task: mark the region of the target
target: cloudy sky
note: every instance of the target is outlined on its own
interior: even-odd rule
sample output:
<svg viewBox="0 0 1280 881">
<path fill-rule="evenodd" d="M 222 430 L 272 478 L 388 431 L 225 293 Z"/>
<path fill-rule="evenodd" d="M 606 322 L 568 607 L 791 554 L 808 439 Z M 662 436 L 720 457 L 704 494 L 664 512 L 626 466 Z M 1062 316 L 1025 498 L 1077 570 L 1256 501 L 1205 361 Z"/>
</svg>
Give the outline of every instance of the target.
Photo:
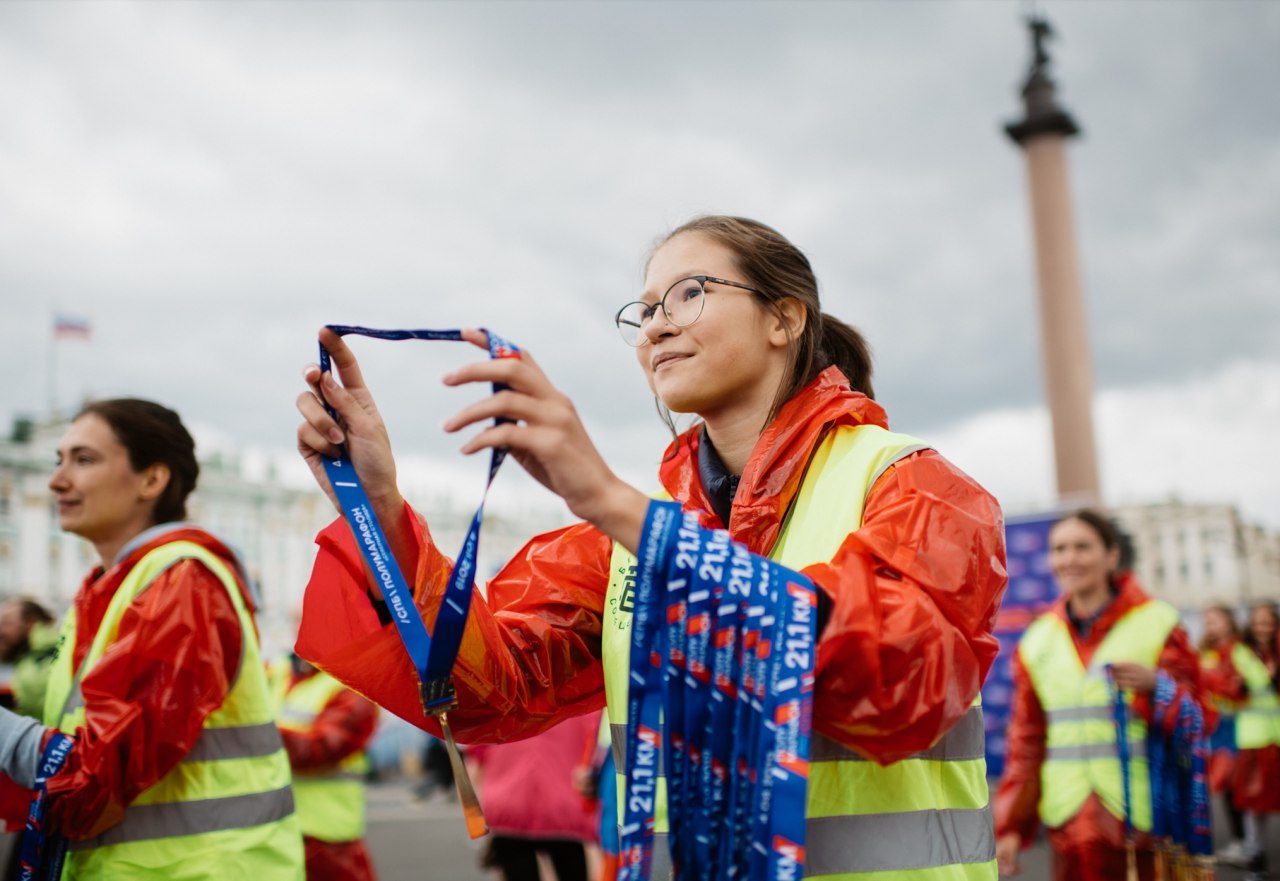
<svg viewBox="0 0 1280 881">
<path fill-rule="evenodd" d="M 205 443 L 290 462 L 300 367 L 314 356 L 314 329 L 326 322 L 392 327 L 488 326 L 528 348 L 571 396 L 616 469 L 646 487 L 666 439 L 631 353 L 616 338 L 611 314 L 638 290 L 644 253 L 657 235 L 699 212 L 746 214 L 775 225 L 807 252 L 817 269 L 827 310 L 861 326 L 877 350 L 877 391 L 896 428 L 927 437 L 996 492 L 1014 514 L 1053 502 L 1023 159 L 1000 129 L 1014 115 L 1029 54 L 1024 3 L 1008 2 L 326 2 L 8 2 L 0 4 L 0 321 L 1 419 L 70 406 L 83 395 L 139 394 L 176 406 Z M 1280 4 L 1265 2 L 1040 2 L 1060 36 L 1051 46 L 1060 97 L 1085 129 L 1069 150 L 1091 334 L 1104 491 L 1114 502 L 1180 497 L 1238 503 L 1249 518 L 1280 528 L 1280 110 Z M 356 342 L 391 425 L 411 488 L 478 495 L 483 463 L 462 463 L 439 425 L 468 395 L 440 387 L 438 375 L 470 354 L 458 344 Z M 53 314 L 89 319 L 92 340 L 50 345 Z"/>
</svg>

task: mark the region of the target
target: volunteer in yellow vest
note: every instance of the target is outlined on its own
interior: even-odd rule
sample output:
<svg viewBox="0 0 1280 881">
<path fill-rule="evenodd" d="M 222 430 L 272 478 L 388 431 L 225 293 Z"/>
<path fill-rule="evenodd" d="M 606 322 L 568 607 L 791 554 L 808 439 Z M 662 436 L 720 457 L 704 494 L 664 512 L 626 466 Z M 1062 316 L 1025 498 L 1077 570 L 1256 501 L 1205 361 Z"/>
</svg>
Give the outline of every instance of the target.
<svg viewBox="0 0 1280 881">
<path fill-rule="evenodd" d="M 198 477 L 193 441 L 175 412 L 147 400 L 117 399 L 90 403 L 74 420 L 58 445 L 58 463 L 49 482 L 62 528 L 91 542 L 102 563 L 85 578 L 67 618 L 49 677 L 43 725 L 5 713 L 0 720 L 0 770 L 30 786 L 41 745 L 55 728 L 74 736 L 75 746 L 62 770 L 48 782 L 48 827 L 70 840 L 63 878 L 197 879 L 251 878 L 255 881 L 296 881 L 303 877 L 302 842 L 293 802 L 288 762 L 274 719 L 274 708 L 258 646 L 252 593 L 234 554 L 210 534 L 184 521 L 186 500 Z"/>
<path fill-rule="evenodd" d="M 307 881 L 374 881 L 374 865 L 363 840 L 365 829 L 365 777 L 370 765 L 364 750 L 376 731 L 377 708 L 370 702 L 296 656 L 274 662 L 268 670 L 279 709 L 278 722 L 293 771 L 295 799 L 305 844 Z"/>
<path fill-rule="evenodd" d="M 1280 701 L 1277 697 L 1277 688 L 1280 683 L 1280 616 L 1273 601 L 1260 601 L 1251 606 L 1247 627 L 1241 640 L 1234 646 L 1229 660 L 1238 675 L 1238 690 L 1235 696 L 1242 702 L 1236 720 L 1237 757 L 1233 785 L 1235 804 L 1244 814 L 1244 850 L 1242 862 L 1252 871 L 1265 872 L 1267 868 L 1265 827 L 1268 814 L 1280 812 Z"/>
<path fill-rule="evenodd" d="M 1013 660 L 1015 692 L 1007 738 L 1006 768 L 995 798 L 999 856 L 1002 874 L 1017 873 L 1019 849 L 1033 842 L 1040 822 L 1048 827 L 1055 881 L 1108 881 L 1125 877 L 1124 793 L 1106 664 L 1112 665 L 1115 682 L 1128 693 L 1131 818 L 1136 831 L 1141 878 L 1153 878 L 1152 852 L 1148 840 L 1152 817 L 1145 741 L 1152 714 L 1150 697 L 1159 676 L 1170 676 L 1179 690 L 1200 701 L 1199 661 L 1173 607 L 1147 596 L 1132 575 L 1121 569 L 1121 537 L 1110 521 L 1094 510 L 1079 510 L 1063 518 L 1049 532 L 1049 564 L 1063 595 L 1027 628 Z M 1168 731 L 1175 719 L 1158 720 L 1159 731 Z"/>
<path fill-rule="evenodd" d="M 819 624 L 806 872 L 810 878 L 994 879 L 994 842 L 986 788 L 981 710 L 973 704 L 998 647 L 990 632 L 1005 582 L 1002 518 L 994 499 L 944 458 L 913 438 L 888 432 L 885 412 L 872 400 L 870 350 L 857 330 L 821 312 L 813 273 L 805 256 L 775 230 L 749 219 L 715 216 L 694 219 L 663 239 L 649 257 L 643 291 L 615 317 L 662 411 L 698 417 L 664 454 L 659 472 L 663 492 L 752 551 L 804 571 L 819 586 Z M 632 602 L 629 566 L 651 498 L 613 474 L 591 442 L 569 399 L 553 387 L 532 357 L 467 364 L 444 379 L 449 386 L 500 380 L 512 390 L 481 400 L 444 423 L 452 432 L 505 415 L 516 422 L 482 430 L 462 447 L 467 454 L 501 445 L 585 521 L 534 539 L 477 595 L 454 674 L 460 705 L 449 720 L 464 740 L 497 741 L 526 736 L 605 703 L 614 726 L 624 722 L 626 645 Z M 327 491 L 319 458 L 344 438 L 404 569 L 416 574 L 417 600 L 432 623 L 450 563 L 398 492 L 387 433 L 349 347 L 322 331 L 342 384 L 308 370 L 313 389 L 300 397 L 299 447 Z M 406 719 L 421 718 L 413 672 L 371 589 L 345 523 L 323 531 L 304 607 L 298 652 Z M 547 300 L 547 314 L 572 320 L 572 299 Z M 316 394 L 323 394 L 341 416 L 338 425 L 326 415 Z M 484 334 L 468 331 L 467 339 L 481 346 Z"/>
<path fill-rule="evenodd" d="M 1235 805 L 1233 787 L 1237 752 L 1236 717 L 1243 696 L 1243 683 L 1231 660 L 1241 635 L 1232 608 L 1224 603 L 1213 603 L 1204 608 L 1202 615 L 1202 635 L 1198 647 L 1200 658 L 1203 688 L 1207 699 L 1217 712 L 1218 722 L 1211 735 L 1209 746 L 1208 780 L 1212 793 L 1219 794 L 1230 838 L 1226 846 L 1217 848 L 1214 855 L 1220 864 L 1243 865 L 1249 861 L 1244 842 L 1245 835 L 1243 814 Z"/>
</svg>

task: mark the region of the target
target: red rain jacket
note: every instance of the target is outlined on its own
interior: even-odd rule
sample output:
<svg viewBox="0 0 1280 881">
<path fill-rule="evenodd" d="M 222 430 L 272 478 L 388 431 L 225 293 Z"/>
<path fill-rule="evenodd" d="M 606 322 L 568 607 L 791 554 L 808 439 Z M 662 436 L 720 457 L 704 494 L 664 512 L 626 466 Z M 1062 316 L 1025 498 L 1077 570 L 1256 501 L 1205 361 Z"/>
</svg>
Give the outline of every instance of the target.
<svg viewBox="0 0 1280 881">
<path fill-rule="evenodd" d="M 82 682 L 87 725 L 76 732 L 77 744 L 60 773 L 49 781 L 50 816 L 69 838 L 91 837 L 119 822 L 128 803 L 174 768 L 195 744 L 206 718 L 224 702 L 240 666 L 242 645 L 240 624 L 231 600 L 217 577 L 198 561 L 185 559 L 164 572 L 131 604 L 121 621 L 116 639 Z M 199 528 L 181 528 L 136 549 L 108 571 L 97 567 L 87 576 L 74 600 L 78 631 L 72 659 L 77 667 L 83 660 L 113 596 L 125 577 L 149 550 L 171 541 L 190 540 L 224 558 L 235 572 L 234 555 L 216 539 Z M 25 816 L 26 804 L 20 799 L 7 799 L 3 809 L 7 820 Z M 253 610 L 254 603 L 241 583 L 243 601 Z"/>
<path fill-rule="evenodd" d="M 994 799 L 996 837 L 1017 831 L 1025 847 L 1034 843 L 1039 824 L 1038 804 L 1041 792 L 1040 770 L 1045 757 L 1046 716 L 1019 654 L 1013 656 L 1014 695 L 1007 735 L 1005 770 Z M 1123 864 L 1124 834 L 1123 822 L 1110 813 L 1093 793 L 1078 814 L 1060 828 L 1049 831 L 1050 844 L 1060 857 L 1055 862 L 1055 878 L 1101 879 L 1121 876 L 1108 874 L 1117 859 Z M 1172 677 L 1178 687 L 1172 705 L 1176 708 L 1183 694 L 1189 694 L 1204 708 L 1198 655 L 1181 625 L 1170 633 L 1158 659 L 1158 668 Z M 1104 638 L 1123 615 L 1149 598 L 1131 574 L 1119 577 L 1119 593 L 1084 638 L 1068 622 L 1068 628 L 1080 660 L 1087 667 Z M 1150 727 L 1157 723 L 1172 735 L 1176 712 L 1153 724 L 1151 704 L 1147 695 L 1136 695 L 1133 706 Z M 1067 621 L 1067 597 L 1060 597 L 1049 611 Z M 1206 726 L 1216 725 L 1216 714 L 1206 708 Z M 1145 848 L 1145 834 L 1137 833 L 1138 847 Z"/>
<path fill-rule="evenodd" d="M 936 452 L 925 450 L 900 461 L 877 480 L 866 502 L 863 527 L 850 534 L 831 561 L 803 570 L 833 599 L 832 611 L 819 645 L 813 728 L 885 764 L 929 747 L 968 710 L 998 650 L 991 629 L 1006 582 L 1001 512 L 990 495 Z M 461 707 L 450 715 L 451 726 L 463 741 L 497 742 L 531 736 L 562 718 L 602 707 L 604 699 L 600 638 L 611 548 L 610 538 L 589 524 L 580 523 L 532 539 L 489 584 L 487 602 L 477 593 L 453 674 Z M 417 694 L 417 678 L 392 624 L 381 626 L 369 597 L 365 570 L 347 525 L 339 520 L 318 535 L 319 552 L 305 598 L 297 653 L 392 711 L 427 728 Z M 759 555 L 771 549 L 815 446 L 833 425 L 887 424 L 883 408 L 860 393 L 833 366 L 787 403 L 759 439 L 741 478 L 731 515 L 731 536 Z M 669 449 L 660 469 L 662 485 L 689 510 L 711 512 L 696 469 L 700 429 L 694 427 Z M 435 546 L 425 525 L 417 523 L 416 600 L 431 628 L 452 563 Z M 699 514 L 705 527 L 723 527 L 714 513 Z"/>
<path fill-rule="evenodd" d="M 352 691 L 345 689 L 331 697 L 305 731 L 281 728 L 281 735 L 293 772 L 326 770 L 365 748 L 376 732 L 377 710 L 371 703 Z M 364 840 L 332 842 L 304 836 L 306 881 L 373 881 L 376 874 Z M 288 691 L 314 674 L 291 675 Z"/>
</svg>

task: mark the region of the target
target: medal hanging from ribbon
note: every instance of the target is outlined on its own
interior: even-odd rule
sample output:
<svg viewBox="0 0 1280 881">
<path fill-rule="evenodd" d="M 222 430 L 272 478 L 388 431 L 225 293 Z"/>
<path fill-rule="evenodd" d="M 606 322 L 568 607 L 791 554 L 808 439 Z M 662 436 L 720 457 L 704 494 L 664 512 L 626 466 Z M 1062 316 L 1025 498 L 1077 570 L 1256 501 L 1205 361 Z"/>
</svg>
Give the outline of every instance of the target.
<svg viewBox="0 0 1280 881">
<path fill-rule="evenodd" d="M 75 745 L 73 738 L 61 732 L 54 732 L 43 749 L 33 786 L 36 793 L 30 804 L 24 833 L 20 845 L 18 878 L 22 881 L 56 881 L 61 878 L 67 844 L 66 839 L 58 835 L 50 835 L 46 825 L 47 801 L 47 783 L 62 767 Z"/>
<path fill-rule="evenodd" d="M 816 617 L 816 588 L 804 577 L 732 543 L 727 533 L 700 528 L 694 513 L 682 513 L 678 503 L 652 502 L 647 513 L 637 561 L 636 596 L 631 627 L 624 802 L 619 880 L 649 881 L 660 778 L 665 777 L 670 850 L 676 878 L 751 880 L 801 878 L 803 867 Z"/>
<path fill-rule="evenodd" d="M 343 445 L 337 458 L 324 458 L 324 466 L 344 516 L 376 582 L 419 679 L 424 714 L 437 716 L 443 729 L 470 836 L 475 839 L 488 831 L 476 796 L 448 724 L 447 712 L 457 706 L 451 674 L 469 612 L 485 498 L 507 451 L 504 447 L 492 451 L 485 489 L 451 573 L 444 593 L 433 633 L 428 631 L 413 600 L 413 592 L 393 556 L 360 480 Z M 385 340 L 464 341 L 460 330 L 382 330 L 356 326 L 331 325 L 327 327 L 339 336 L 356 335 Z M 519 348 L 486 330 L 491 359 L 519 357 Z M 322 373 L 330 370 L 330 355 L 321 344 L 319 362 Z M 336 413 L 326 404 L 327 411 L 336 419 Z M 494 384 L 495 393 L 506 387 Z"/>
</svg>

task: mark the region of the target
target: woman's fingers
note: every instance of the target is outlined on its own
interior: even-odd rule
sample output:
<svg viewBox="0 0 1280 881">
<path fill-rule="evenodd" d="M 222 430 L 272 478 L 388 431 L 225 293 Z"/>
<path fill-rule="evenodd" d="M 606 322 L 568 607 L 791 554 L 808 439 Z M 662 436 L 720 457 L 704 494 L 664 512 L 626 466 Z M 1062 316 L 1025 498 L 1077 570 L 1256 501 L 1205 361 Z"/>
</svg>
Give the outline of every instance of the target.
<svg viewBox="0 0 1280 881">
<path fill-rule="evenodd" d="M 334 455 L 336 451 L 335 445 L 343 442 L 344 434 L 341 428 L 329 414 L 315 392 L 302 392 L 296 400 L 296 406 L 305 420 L 304 425 L 312 430 L 307 436 L 319 438 L 320 444 L 312 447 L 321 453 L 326 451 L 321 447 L 326 447 L 335 452 L 327 452 L 326 455 Z"/>
<path fill-rule="evenodd" d="M 326 326 L 319 331 L 319 341 L 328 352 L 334 368 L 340 377 L 344 386 L 349 390 L 366 389 L 365 382 L 358 362 L 353 352 L 343 338 Z"/>
</svg>

